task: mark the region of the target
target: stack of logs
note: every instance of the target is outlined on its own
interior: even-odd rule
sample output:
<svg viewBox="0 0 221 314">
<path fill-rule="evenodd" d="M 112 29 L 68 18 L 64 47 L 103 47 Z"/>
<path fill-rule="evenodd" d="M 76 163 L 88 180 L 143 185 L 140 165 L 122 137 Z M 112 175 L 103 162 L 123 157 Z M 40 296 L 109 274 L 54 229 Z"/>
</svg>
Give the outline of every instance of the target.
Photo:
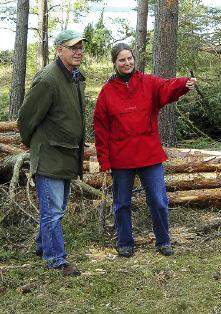
<svg viewBox="0 0 221 314">
<path fill-rule="evenodd" d="M 170 205 L 170 207 L 181 206 L 191 206 L 210 207 L 221 208 L 221 151 L 216 151 L 192 149 L 188 149 L 166 148 L 166 150 L 169 160 L 164 163 L 165 171 L 165 176 Z M 16 122 L 0 122 L 0 157 L 4 160 L 5 156 L 19 154 L 25 152 L 25 148 L 22 144 L 16 126 Z M 99 166 L 97 161 L 95 148 L 93 144 L 89 144 L 89 146 L 85 148 L 84 163 L 84 182 L 93 187 L 99 190 L 102 186 L 103 178 L 103 174 L 99 172 Z M 111 186 L 111 176 L 109 175 L 106 182 Z M 140 185 L 139 180 L 136 180 L 135 187 Z M 0 179 L 1 177 L 1 165 L 0 167 Z"/>
</svg>

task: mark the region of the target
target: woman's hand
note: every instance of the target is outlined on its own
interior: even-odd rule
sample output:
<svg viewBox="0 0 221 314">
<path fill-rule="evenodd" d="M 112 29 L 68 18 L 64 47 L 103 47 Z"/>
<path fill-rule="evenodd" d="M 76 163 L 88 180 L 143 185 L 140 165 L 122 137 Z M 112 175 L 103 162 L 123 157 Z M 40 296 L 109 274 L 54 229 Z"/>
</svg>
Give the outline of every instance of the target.
<svg viewBox="0 0 221 314">
<path fill-rule="evenodd" d="M 107 174 L 110 174 L 111 173 L 111 169 L 106 170 L 102 171 Z"/>
<path fill-rule="evenodd" d="M 189 79 L 186 83 L 186 87 L 190 89 L 188 90 L 193 90 L 194 89 L 197 82 L 197 79 L 196 78 L 193 78 Z"/>
</svg>

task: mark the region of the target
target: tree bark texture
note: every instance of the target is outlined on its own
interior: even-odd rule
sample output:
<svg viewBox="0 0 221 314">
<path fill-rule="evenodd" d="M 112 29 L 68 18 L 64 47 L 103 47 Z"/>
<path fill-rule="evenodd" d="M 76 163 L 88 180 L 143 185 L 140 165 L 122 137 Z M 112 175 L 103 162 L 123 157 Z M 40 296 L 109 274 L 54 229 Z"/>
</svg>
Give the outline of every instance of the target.
<svg viewBox="0 0 221 314">
<path fill-rule="evenodd" d="M 221 208 L 221 188 L 217 188 L 215 189 L 208 189 L 194 190 L 184 191 L 170 192 L 168 193 L 169 201 L 169 205 L 170 207 L 179 206 L 193 206 L 206 208 L 211 207 Z"/>
<path fill-rule="evenodd" d="M 156 5 L 155 22 L 154 36 L 153 59 L 153 73 L 156 75 L 161 76 L 165 78 L 176 77 L 176 66 L 177 44 L 178 13 L 178 0 L 158 0 Z M 176 110 L 175 106 L 165 106 L 161 111 L 159 117 L 159 127 L 161 138 L 163 145 L 167 147 L 176 146 Z"/>
<path fill-rule="evenodd" d="M 29 0 L 18 0 L 17 5 L 17 14 L 16 33 L 14 49 L 13 65 L 12 80 L 10 94 L 9 116 L 9 120 L 13 120 L 17 118 L 18 112 L 22 103 L 24 98 L 25 88 L 26 65 L 27 47 L 28 22 L 29 10 Z"/>
<path fill-rule="evenodd" d="M 138 0 L 137 15 L 136 36 L 136 46 L 135 53 L 136 65 L 138 69 L 142 72 L 144 72 L 145 64 L 145 54 L 146 48 L 147 28 L 148 8 L 148 0 Z"/>
<path fill-rule="evenodd" d="M 44 67 L 48 64 L 48 13 L 47 0 L 38 0 L 38 33 L 39 37 L 38 44 L 38 70 L 42 69 Z"/>
<path fill-rule="evenodd" d="M 6 122 L 0 122 L 0 132 L 16 131 L 18 131 L 17 126 L 17 122 L 15 121 L 10 121 Z"/>
</svg>

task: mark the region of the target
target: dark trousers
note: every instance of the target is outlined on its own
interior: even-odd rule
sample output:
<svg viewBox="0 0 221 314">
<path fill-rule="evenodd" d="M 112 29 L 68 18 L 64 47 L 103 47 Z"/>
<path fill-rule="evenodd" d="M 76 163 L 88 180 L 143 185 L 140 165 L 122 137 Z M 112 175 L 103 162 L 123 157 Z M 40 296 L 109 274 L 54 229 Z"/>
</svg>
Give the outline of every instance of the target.
<svg viewBox="0 0 221 314">
<path fill-rule="evenodd" d="M 153 225 L 153 229 L 156 239 L 156 246 L 167 245 L 171 244 L 170 243 L 168 221 L 168 202 L 164 178 L 164 170 L 162 164 L 158 164 L 156 165 L 133 169 L 112 169 L 113 187 L 113 207 L 115 218 L 115 224 L 117 235 L 117 247 L 128 246 L 134 246 L 134 241 L 132 231 L 131 208 L 131 199 L 135 176 L 137 174 L 139 175 L 141 182 L 146 194 L 146 201 L 150 209 Z"/>
</svg>

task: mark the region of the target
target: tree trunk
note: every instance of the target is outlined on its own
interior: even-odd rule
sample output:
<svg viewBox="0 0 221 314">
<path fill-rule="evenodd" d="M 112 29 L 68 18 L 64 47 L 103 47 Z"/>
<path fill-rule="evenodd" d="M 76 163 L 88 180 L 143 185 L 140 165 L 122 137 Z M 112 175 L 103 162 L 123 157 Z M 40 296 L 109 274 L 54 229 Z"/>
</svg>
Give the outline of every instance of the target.
<svg viewBox="0 0 221 314">
<path fill-rule="evenodd" d="M 0 142 L 1 144 L 14 145 L 20 145 L 21 143 L 21 138 L 19 134 L 17 133 L 12 135 L 12 134 L 5 133 L 1 134 L 0 132 Z"/>
<path fill-rule="evenodd" d="M 38 50 L 38 70 L 42 69 L 44 67 L 48 64 L 48 15 L 47 0 L 38 0 L 38 31 L 39 35 Z"/>
<path fill-rule="evenodd" d="M 167 174 L 165 177 L 166 184 L 168 192 L 169 191 L 178 191 L 206 189 L 217 188 L 221 188 L 221 173 L 219 172 L 201 172 L 199 173 L 185 173 Z"/>
<path fill-rule="evenodd" d="M 148 7 L 148 0 L 138 0 L 137 18 L 136 33 L 136 46 L 135 53 L 136 65 L 138 69 L 142 72 L 144 72 L 145 64 L 145 55 L 146 47 L 147 27 Z"/>
<path fill-rule="evenodd" d="M 12 121 L 8 122 L 0 122 L 0 132 L 16 131 L 18 130 L 17 127 L 17 122 L 15 121 Z"/>
<path fill-rule="evenodd" d="M 192 206 L 208 208 L 209 207 L 214 207 L 221 208 L 221 188 L 216 188 L 218 189 L 208 189 L 198 190 L 186 191 L 170 192 L 168 193 L 169 201 L 169 206 L 173 207 L 176 206 Z"/>
<path fill-rule="evenodd" d="M 153 74 L 160 76 L 167 78 L 176 76 L 176 64 L 177 42 L 178 14 L 178 0 L 158 0 L 156 5 L 155 24 L 154 36 L 153 59 Z M 169 147 L 176 146 L 176 110 L 175 106 L 165 106 L 162 110 L 159 116 L 159 127 L 161 138 L 163 145 Z"/>
<path fill-rule="evenodd" d="M 22 103 L 24 98 L 25 88 L 26 65 L 27 47 L 28 22 L 29 10 L 29 0 L 18 0 L 17 7 L 17 14 L 16 33 L 14 50 L 12 79 L 10 95 L 9 116 L 9 120 L 13 120 L 17 119 L 18 112 Z"/>
</svg>

